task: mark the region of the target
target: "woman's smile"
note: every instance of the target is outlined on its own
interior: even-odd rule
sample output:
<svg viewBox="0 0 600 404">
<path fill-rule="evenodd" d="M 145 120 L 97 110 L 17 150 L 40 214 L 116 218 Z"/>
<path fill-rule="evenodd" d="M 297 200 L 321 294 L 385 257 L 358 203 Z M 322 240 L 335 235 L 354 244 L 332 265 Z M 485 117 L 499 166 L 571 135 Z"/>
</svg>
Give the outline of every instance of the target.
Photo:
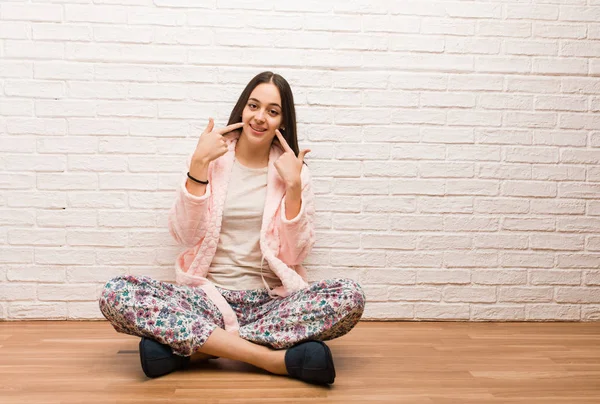
<svg viewBox="0 0 600 404">
<path fill-rule="evenodd" d="M 249 126 L 251 130 L 254 135 L 259 136 L 263 135 L 266 131 L 266 129 L 264 128 L 262 128 L 252 124 L 249 124 Z"/>
</svg>

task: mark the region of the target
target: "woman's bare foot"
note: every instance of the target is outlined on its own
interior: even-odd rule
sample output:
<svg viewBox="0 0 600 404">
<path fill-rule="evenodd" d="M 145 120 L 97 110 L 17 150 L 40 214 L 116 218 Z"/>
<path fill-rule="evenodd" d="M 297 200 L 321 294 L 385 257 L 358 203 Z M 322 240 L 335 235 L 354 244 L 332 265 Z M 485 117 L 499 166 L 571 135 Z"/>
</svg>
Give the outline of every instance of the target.
<svg viewBox="0 0 600 404">
<path fill-rule="evenodd" d="M 217 357 L 212 355 L 207 354 L 200 352 L 194 352 L 196 353 L 192 354 L 190 359 L 193 361 L 206 361 L 210 359 L 217 359 Z"/>
<path fill-rule="evenodd" d="M 285 363 L 285 358 L 286 350 L 284 349 L 282 350 L 275 350 L 270 353 L 268 359 L 265 363 L 264 369 L 272 373 L 280 375 L 288 375 L 287 369 Z"/>
</svg>

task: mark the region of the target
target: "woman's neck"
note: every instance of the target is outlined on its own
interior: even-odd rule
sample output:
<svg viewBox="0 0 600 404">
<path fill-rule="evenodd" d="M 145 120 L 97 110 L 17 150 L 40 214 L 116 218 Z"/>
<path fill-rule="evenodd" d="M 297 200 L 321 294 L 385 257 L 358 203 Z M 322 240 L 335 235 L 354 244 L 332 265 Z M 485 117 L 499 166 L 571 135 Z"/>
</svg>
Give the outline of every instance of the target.
<svg viewBox="0 0 600 404">
<path fill-rule="evenodd" d="M 250 168 L 263 168 L 267 166 L 269 159 L 270 147 L 268 148 L 254 146 L 248 143 L 245 137 L 240 136 L 236 144 L 235 155 L 236 159 L 243 165 Z"/>
</svg>

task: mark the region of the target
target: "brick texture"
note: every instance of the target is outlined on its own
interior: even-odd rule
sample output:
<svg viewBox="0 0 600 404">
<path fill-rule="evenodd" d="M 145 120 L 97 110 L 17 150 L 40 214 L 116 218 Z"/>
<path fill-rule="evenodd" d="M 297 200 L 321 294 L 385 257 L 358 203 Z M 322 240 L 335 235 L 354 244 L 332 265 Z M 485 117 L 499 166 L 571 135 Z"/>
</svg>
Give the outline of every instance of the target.
<svg viewBox="0 0 600 404">
<path fill-rule="evenodd" d="M 239 0 L 74 1 L 70 0 L 0 3 L 0 319 L 73 319 L 102 318 L 95 303 L 104 281 L 119 274 L 147 274 L 161 280 L 173 280 L 173 258 L 180 250 L 168 234 L 165 220 L 185 163 L 210 115 L 222 126 L 244 85 L 257 73 L 269 69 L 284 75 L 293 87 L 297 109 L 300 146 L 313 149 L 306 159 L 312 170 L 317 201 L 317 245 L 305 262 L 311 279 L 346 275 L 362 282 L 368 298 L 365 319 L 506 321 L 597 321 L 600 317 L 600 78 L 600 2 L 582 0 L 520 1 L 365 1 L 361 0 L 244 2 Z"/>
</svg>

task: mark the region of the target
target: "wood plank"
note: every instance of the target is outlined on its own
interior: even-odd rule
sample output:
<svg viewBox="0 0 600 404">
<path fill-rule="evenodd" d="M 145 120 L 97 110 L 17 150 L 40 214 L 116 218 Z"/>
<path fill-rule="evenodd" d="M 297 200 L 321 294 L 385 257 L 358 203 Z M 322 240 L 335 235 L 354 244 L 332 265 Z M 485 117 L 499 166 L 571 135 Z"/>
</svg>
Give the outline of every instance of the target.
<svg viewBox="0 0 600 404">
<path fill-rule="evenodd" d="M 600 323 L 465 323 L 443 322 L 362 322 L 348 335 L 329 343 L 336 361 L 337 381 L 332 387 L 313 386 L 290 378 L 272 375 L 253 366 L 225 359 L 192 363 L 191 368 L 156 379 L 147 379 L 140 369 L 137 337 L 116 333 L 107 322 L 63 321 L 0 322 L 0 400 L 3 404 L 44 403 L 162 403 L 166 401 L 176 403 L 405 403 L 443 404 L 456 403 L 557 403 L 596 404 L 600 402 Z"/>
</svg>

